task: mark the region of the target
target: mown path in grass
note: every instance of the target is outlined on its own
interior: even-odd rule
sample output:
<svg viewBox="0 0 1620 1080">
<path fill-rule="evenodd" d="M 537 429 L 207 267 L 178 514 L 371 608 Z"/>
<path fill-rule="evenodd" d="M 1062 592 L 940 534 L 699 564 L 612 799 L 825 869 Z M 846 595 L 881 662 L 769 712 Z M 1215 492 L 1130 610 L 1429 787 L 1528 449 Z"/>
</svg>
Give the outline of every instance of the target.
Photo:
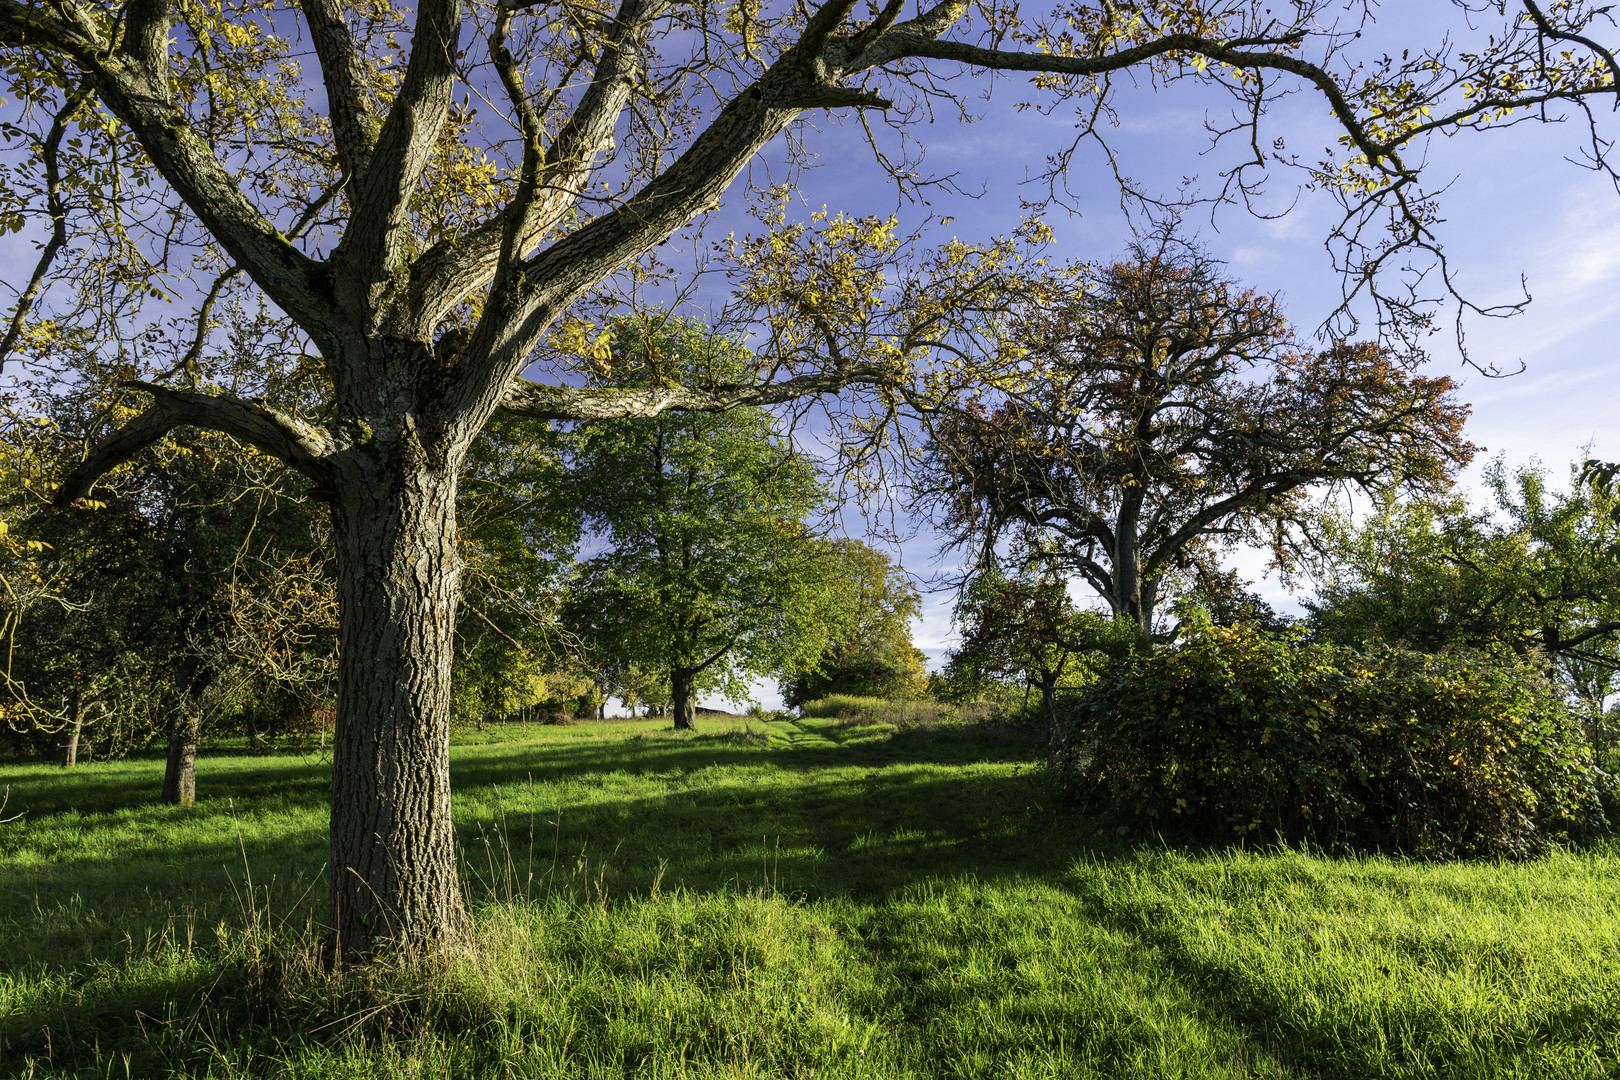
<svg viewBox="0 0 1620 1080">
<path fill-rule="evenodd" d="M 1620 1075 L 1620 858 L 1609 848 L 1562 852 L 1524 865 L 1441 864 L 1131 846 L 1050 806 L 1029 746 L 974 730 L 910 733 L 808 720 L 767 724 L 712 721 L 694 738 L 649 722 L 490 730 L 457 737 L 452 772 L 476 950 L 438 975 L 322 977 L 297 966 L 321 912 L 327 766 L 317 757 L 207 753 L 198 761 L 200 804 L 188 812 L 153 805 L 163 766 L 155 757 L 64 771 L 30 763 L 0 765 L 18 821 L 0 827 L 0 1075 L 68 1075 L 698 1077 L 1591 1077 Z"/>
</svg>

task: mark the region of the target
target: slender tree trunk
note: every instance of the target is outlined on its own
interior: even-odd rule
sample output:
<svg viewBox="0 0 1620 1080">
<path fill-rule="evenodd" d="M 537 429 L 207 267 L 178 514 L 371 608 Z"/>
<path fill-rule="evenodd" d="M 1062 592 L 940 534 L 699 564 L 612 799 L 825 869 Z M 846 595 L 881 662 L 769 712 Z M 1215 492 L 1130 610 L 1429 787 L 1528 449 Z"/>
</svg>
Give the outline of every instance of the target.
<svg viewBox="0 0 1620 1080">
<path fill-rule="evenodd" d="M 1048 768 L 1054 767 L 1060 751 L 1055 703 L 1055 689 L 1057 672 L 1041 671 L 1041 689 L 1046 739 Z"/>
<path fill-rule="evenodd" d="M 72 700 L 70 722 L 61 739 L 61 763 L 64 768 L 76 767 L 79 746 L 84 720 L 86 705 L 82 690 L 75 690 Z"/>
<path fill-rule="evenodd" d="M 453 634 L 461 568 L 456 548 L 456 462 L 431 462 L 410 429 L 385 448 L 367 447 L 349 460 L 332 508 L 338 557 L 341 664 L 333 752 L 330 843 L 331 917 L 338 956 L 347 961 L 383 954 L 402 962 L 443 950 L 460 937 L 464 924 L 451 815 L 448 748 Z"/>
<path fill-rule="evenodd" d="M 1140 506 L 1129 498 L 1122 507 L 1116 524 L 1113 574 L 1115 591 L 1114 606 L 1116 614 L 1127 616 L 1135 623 L 1139 632 L 1150 631 L 1151 611 L 1144 607 L 1142 591 L 1140 539 L 1138 535 Z"/>
<path fill-rule="evenodd" d="M 673 704 L 674 727 L 679 730 L 695 730 L 697 673 L 694 669 L 674 667 L 671 673 L 671 685 Z"/>
<path fill-rule="evenodd" d="M 160 803 L 188 807 L 195 803 L 195 769 L 202 708 L 202 687 L 194 687 L 192 692 L 184 694 L 178 706 L 170 731 L 167 761 Z"/>
</svg>

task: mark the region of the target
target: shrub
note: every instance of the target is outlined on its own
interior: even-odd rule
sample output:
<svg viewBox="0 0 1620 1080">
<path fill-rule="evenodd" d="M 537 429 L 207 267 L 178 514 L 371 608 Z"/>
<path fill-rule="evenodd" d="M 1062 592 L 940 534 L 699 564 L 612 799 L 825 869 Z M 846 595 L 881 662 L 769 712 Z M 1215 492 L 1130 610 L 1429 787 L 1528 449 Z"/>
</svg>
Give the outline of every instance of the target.
<svg viewBox="0 0 1620 1080">
<path fill-rule="evenodd" d="M 1601 799 L 1612 787 L 1556 693 L 1534 669 L 1457 655 L 1429 655 L 1385 646 L 1369 653 L 1270 635 L 1247 627 L 1223 629 L 1204 626 L 1179 647 L 1117 664 L 1063 710 L 1063 777 L 1067 790 L 1084 803 L 1105 806 L 1166 837 L 1202 842 L 1253 839 L 1399 852 L 1421 857 L 1528 857 L 1560 838 L 1602 825 Z"/>
</svg>

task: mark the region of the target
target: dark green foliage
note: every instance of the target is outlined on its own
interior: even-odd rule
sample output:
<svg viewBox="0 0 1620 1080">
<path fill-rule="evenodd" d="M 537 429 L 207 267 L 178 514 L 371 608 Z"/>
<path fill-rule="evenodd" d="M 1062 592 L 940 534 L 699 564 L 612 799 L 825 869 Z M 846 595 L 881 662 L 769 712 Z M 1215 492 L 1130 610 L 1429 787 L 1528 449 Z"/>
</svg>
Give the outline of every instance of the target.
<svg viewBox="0 0 1620 1080">
<path fill-rule="evenodd" d="M 563 610 L 563 623 L 604 667 L 632 662 L 667 674 L 678 723 L 690 722 L 697 692 L 716 689 L 734 701 L 746 700 L 750 677 L 788 671 L 813 662 L 826 650 L 829 632 L 839 621 L 826 544 L 808 523 L 826 505 L 826 490 L 811 459 L 798 451 L 769 412 L 740 408 L 720 413 L 680 412 L 579 424 L 568 478 L 587 529 L 603 550 L 580 563 Z M 651 315 L 612 323 L 615 350 L 643 359 L 625 385 L 641 385 L 673 376 L 744 378 L 750 361 L 741 344 L 667 315 Z"/>
<path fill-rule="evenodd" d="M 1387 646 L 1367 652 L 1276 637 L 1248 627 L 1227 628 L 1195 627 L 1181 647 L 1113 666 L 1067 709 L 1066 781 L 1075 797 L 1107 805 L 1147 831 L 1194 842 L 1271 841 L 1398 852 L 1424 858 L 1529 857 L 1559 839 L 1601 826 L 1600 797 L 1613 783 L 1595 764 L 1580 730 L 1553 688 L 1531 668 L 1457 655 L 1428 655 Z"/>
</svg>

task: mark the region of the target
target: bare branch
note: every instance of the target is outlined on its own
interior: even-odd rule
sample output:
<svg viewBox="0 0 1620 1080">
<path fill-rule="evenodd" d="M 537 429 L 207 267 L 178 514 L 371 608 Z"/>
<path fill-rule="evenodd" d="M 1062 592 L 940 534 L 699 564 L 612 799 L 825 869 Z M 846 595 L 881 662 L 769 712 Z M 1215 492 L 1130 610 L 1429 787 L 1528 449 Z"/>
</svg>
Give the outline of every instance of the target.
<svg viewBox="0 0 1620 1080">
<path fill-rule="evenodd" d="M 494 278 L 500 266 L 513 267 L 575 205 L 599 157 L 611 146 L 615 127 L 633 92 L 645 51 L 647 26 L 666 8 L 662 0 L 623 0 L 607 30 L 594 72 L 572 116 L 543 149 L 542 118 L 529 98 L 516 60 L 505 43 L 512 8 L 501 6 L 491 38 L 491 55 L 518 120 L 525 144 L 519 189 L 501 214 L 465 236 L 446 240 L 424 254 L 413 269 L 412 299 L 423 326 L 432 326 L 469 292 Z"/>
<path fill-rule="evenodd" d="M 68 122 L 88 99 L 88 89 L 81 89 L 68 95 L 67 100 L 56 115 L 41 148 L 45 170 L 47 211 L 51 221 L 51 232 L 28 284 L 20 295 L 10 323 L 0 344 L 0 371 L 11 356 L 27 319 L 42 292 L 45 279 L 56 256 L 67 242 L 66 209 L 61 193 L 59 150 Z"/>
</svg>

